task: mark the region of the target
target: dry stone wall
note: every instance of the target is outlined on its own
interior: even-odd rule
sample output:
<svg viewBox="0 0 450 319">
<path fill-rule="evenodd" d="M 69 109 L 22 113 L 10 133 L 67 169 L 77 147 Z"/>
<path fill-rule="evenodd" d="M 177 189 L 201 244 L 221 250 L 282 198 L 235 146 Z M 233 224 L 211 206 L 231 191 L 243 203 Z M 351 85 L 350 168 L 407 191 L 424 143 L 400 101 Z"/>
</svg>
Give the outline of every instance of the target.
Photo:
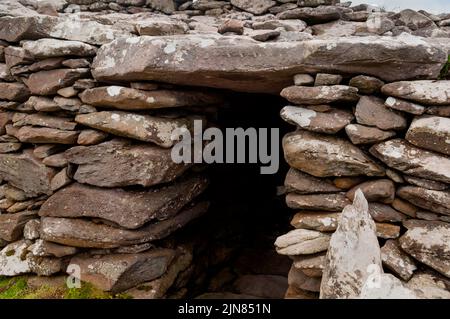
<svg viewBox="0 0 450 319">
<path fill-rule="evenodd" d="M 227 90 L 260 94 L 279 94 L 287 101 L 279 115 L 296 130 L 282 138 L 284 157 L 290 168 L 284 186 L 287 206 L 295 211 L 291 224 L 295 229 L 275 240 L 276 252 L 293 259 L 286 298 L 338 298 L 385 297 L 394 290 L 397 297 L 449 298 L 450 255 L 450 81 L 445 79 L 448 69 L 450 16 L 405 10 L 399 13 L 375 12 L 373 7 L 333 1 L 204 1 L 126 0 L 107 1 L 65 0 L 44 2 L 7 0 L 0 3 L 0 209 L 0 275 L 9 277 L 32 272 L 44 277 L 68 271 L 68 264 L 78 265 L 82 279 L 113 293 L 126 291 L 142 284 L 147 285 L 147 298 L 182 297 L 188 282 L 198 274 L 198 239 L 178 237 L 177 232 L 208 211 L 208 198 L 202 195 L 208 184 L 207 174 L 193 165 L 175 163 L 171 160 L 172 132 L 179 129 L 192 130 L 195 118 L 213 122 L 216 109 L 226 102 Z M 365 285 L 374 268 L 378 266 L 382 285 L 374 291 Z"/>
</svg>

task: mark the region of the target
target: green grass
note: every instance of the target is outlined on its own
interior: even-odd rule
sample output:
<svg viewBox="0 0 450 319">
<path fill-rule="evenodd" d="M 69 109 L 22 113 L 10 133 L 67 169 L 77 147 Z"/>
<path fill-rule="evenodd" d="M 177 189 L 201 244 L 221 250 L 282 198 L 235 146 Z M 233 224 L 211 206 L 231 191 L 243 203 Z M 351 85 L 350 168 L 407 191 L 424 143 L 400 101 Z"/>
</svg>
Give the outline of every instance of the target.
<svg viewBox="0 0 450 319">
<path fill-rule="evenodd" d="M 81 288 L 68 288 L 64 285 L 60 286 L 51 286 L 43 285 L 36 289 L 33 289 L 27 285 L 28 276 L 6 277 L 0 276 L 0 299 L 129 299 L 132 297 L 123 293 L 114 295 L 103 291 L 94 287 L 93 285 L 83 282 Z"/>
<path fill-rule="evenodd" d="M 0 277 L 0 299 L 10 299 L 23 298 L 24 293 L 27 289 L 27 282 L 25 278 L 23 277 L 15 277 L 11 278 L 5 277 Z"/>
<path fill-rule="evenodd" d="M 450 75 L 450 57 L 449 55 L 448 59 L 447 63 L 446 63 L 441 71 L 440 75 L 440 79 L 445 79 L 449 77 Z"/>
</svg>

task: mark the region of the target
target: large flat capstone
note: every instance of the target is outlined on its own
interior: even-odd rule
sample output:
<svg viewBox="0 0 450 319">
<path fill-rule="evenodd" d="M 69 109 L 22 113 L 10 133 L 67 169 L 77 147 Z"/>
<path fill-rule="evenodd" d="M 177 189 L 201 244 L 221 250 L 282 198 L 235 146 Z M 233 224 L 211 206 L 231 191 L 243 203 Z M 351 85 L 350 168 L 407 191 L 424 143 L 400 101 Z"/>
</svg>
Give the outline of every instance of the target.
<svg viewBox="0 0 450 319">
<path fill-rule="evenodd" d="M 177 35 L 173 36 L 150 37 L 146 36 L 118 39 L 101 47 L 93 64 L 93 75 L 97 80 L 108 81 L 122 81 L 151 80 L 178 84 L 231 89 L 237 91 L 250 92 L 279 93 L 281 89 L 292 84 L 292 76 L 301 73 L 352 73 L 372 75 L 387 81 L 436 78 L 448 58 L 446 49 L 438 43 L 430 43 L 423 39 L 409 35 L 387 38 L 373 36 L 363 37 L 347 37 L 290 42 L 261 43 L 246 37 L 205 35 Z"/>
</svg>

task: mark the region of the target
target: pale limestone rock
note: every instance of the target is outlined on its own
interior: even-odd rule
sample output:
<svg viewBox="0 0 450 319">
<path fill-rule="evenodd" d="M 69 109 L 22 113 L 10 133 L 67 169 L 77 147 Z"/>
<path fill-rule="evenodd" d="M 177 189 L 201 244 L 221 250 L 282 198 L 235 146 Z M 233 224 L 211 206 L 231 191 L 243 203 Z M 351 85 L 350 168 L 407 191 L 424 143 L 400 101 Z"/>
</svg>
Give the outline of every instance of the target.
<svg viewBox="0 0 450 319">
<path fill-rule="evenodd" d="M 368 204 L 362 192 L 358 190 L 355 195 L 355 199 L 353 204 L 346 207 L 342 213 L 339 225 L 336 231 L 332 236 L 330 242 L 330 246 L 327 253 L 326 264 L 323 275 L 320 292 L 320 298 L 326 299 L 333 298 L 358 298 L 360 295 L 365 284 L 370 278 L 370 267 L 375 267 L 382 271 L 380 247 L 379 246 L 376 234 L 376 226 L 368 211 Z"/>
</svg>

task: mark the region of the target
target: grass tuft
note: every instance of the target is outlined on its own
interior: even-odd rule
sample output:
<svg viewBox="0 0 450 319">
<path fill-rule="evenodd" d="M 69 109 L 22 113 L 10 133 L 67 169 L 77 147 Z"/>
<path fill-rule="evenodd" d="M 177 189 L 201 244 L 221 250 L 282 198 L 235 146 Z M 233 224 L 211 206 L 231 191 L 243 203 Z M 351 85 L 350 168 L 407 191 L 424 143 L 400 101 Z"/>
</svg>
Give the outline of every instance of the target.
<svg viewBox="0 0 450 319">
<path fill-rule="evenodd" d="M 445 79 L 449 77 L 450 75 L 450 57 L 449 55 L 448 59 L 447 63 L 446 63 L 441 71 L 440 75 L 440 79 Z"/>
<path fill-rule="evenodd" d="M 132 297 L 124 293 L 114 295 L 103 291 L 95 287 L 89 283 L 83 282 L 80 288 L 68 288 L 64 285 L 58 286 L 50 285 L 44 285 L 34 289 L 27 285 L 28 278 L 27 276 L 5 277 L 0 276 L 0 299 L 130 299 Z"/>
</svg>

